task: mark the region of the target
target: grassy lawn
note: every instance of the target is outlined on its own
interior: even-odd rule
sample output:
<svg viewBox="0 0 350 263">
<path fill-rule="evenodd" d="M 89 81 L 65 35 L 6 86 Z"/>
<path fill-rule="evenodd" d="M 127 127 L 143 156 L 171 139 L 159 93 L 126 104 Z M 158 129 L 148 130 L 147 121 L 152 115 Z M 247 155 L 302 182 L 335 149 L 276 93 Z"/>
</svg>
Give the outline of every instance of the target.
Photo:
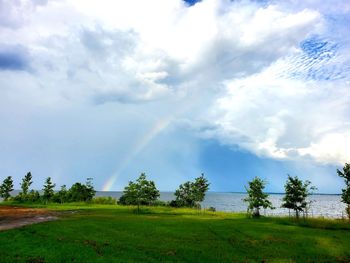
<svg viewBox="0 0 350 263">
<path fill-rule="evenodd" d="M 272 218 L 250 219 L 241 214 L 203 212 L 187 209 L 176 209 L 164 207 L 159 207 L 143 209 L 141 214 L 135 214 L 134 208 L 109 205 L 81 205 L 48 205 L 47 209 L 60 210 L 75 210 L 74 214 L 68 211 L 63 213 L 59 220 L 37 224 L 0 232 L 0 262 L 263 262 L 350 262 L 350 224 L 342 221 L 316 219 L 298 222 L 285 218 Z"/>
</svg>

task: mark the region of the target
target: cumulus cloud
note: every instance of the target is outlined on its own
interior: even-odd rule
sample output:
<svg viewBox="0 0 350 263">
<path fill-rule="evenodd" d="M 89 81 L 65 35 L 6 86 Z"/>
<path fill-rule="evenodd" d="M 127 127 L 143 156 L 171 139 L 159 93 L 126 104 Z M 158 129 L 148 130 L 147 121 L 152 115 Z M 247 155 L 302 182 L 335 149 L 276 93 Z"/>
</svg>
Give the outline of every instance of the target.
<svg viewBox="0 0 350 263">
<path fill-rule="evenodd" d="M 129 2 L 102 3 L 98 1 L 80 2 L 81 1 L 54 2 L 37 9 L 32 8 L 31 12 L 15 11 L 27 16 L 27 23 L 19 30 L 9 31 L 3 34 L 3 38 L 11 39 L 11 43 L 27 44 L 33 59 L 31 63 L 36 71 L 35 77 L 50 82 L 65 83 L 64 87 L 71 86 L 75 88 L 61 90 L 61 87 L 46 87 L 54 89 L 68 98 L 83 97 L 101 103 L 108 101 L 130 102 L 145 101 L 186 93 L 204 85 L 208 88 L 216 89 L 223 80 L 252 74 L 259 71 L 286 53 L 293 52 L 300 41 L 310 33 L 320 21 L 319 13 L 309 10 L 287 13 L 282 11 L 276 6 L 261 7 L 257 4 L 233 3 L 229 1 L 208 0 L 200 2 L 189 8 L 183 1 L 175 0 L 166 3 L 156 0 L 147 3 Z M 30 4 L 25 1 L 20 1 L 15 7 Z M 65 18 L 58 17 L 58 12 L 65 12 Z M 37 32 L 33 37 L 30 32 Z M 140 7 L 135 10 L 136 3 Z"/>
<path fill-rule="evenodd" d="M 43 0 L 0 0 L 0 85 L 1 119 L 15 113 L 25 123 L 35 123 L 34 118 L 38 112 L 54 113 L 55 118 L 66 116 L 68 111 L 82 113 L 81 108 L 88 108 L 89 114 L 102 108 L 109 109 L 91 119 L 95 121 L 106 114 L 111 117 L 102 125 L 104 129 L 117 129 L 111 122 L 122 114 L 131 114 L 130 121 L 125 117 L 119 129 L 130 135 L 130 141 L 138 141 L 140 134 L 134 136 L 128 130 L 146 131 L 163 119 L 179 122 L 176 126 L 179 130 L 190 126 L 200 138 L 213 138 L 227 145 L 235 145 L 261 156 L 280 159 L 308 158 L 322 162 L 339 163 L 350 159 L 347 145 L 349 141 L 349 54 L 348 19 L 349 5 L 340 0 L 330 6 L 322 2 L 311 0 L 297 6 L 294 1 L 246 1 L 212 0 L 194 1 L 170 0 L 128 1 L 84 0 L 49 1 Z M 9 121 L 8 133 L 2 136 L 8 136 L 18 127 Z M 46 115 L 40 126 L 46 127 L 48 118 Z M 78 132 L 85 133 L 78 124 L 74 127 Z"/>
<path fill-rule="evenodd" d="M 344 163 L 350 159 L 349 142 L 350 123 L 348 117 L 350 110 L 349 103 L 350 99 L 349 86 L 349 61 L 342 63 L 344 56 L 337 54 L 334 45 L 323 42 L 310 44 L 308 41 L 307 49 L 303 44 L 300 54 L 280 59 L 260 73 L 240 79 L 234 79 L 225 83 L 229 93 L 217 100 L 210 113 L 210 118 L 215 120 L 215 125 L 204 133 L 203 136 L 220 138 L 224 143 L 236 144 L 259 155 L 282 159 L 297 159 L 303 157 L 326 163 Z M 312 52 L 308 49 L 313 45 Z"/>
</svg>

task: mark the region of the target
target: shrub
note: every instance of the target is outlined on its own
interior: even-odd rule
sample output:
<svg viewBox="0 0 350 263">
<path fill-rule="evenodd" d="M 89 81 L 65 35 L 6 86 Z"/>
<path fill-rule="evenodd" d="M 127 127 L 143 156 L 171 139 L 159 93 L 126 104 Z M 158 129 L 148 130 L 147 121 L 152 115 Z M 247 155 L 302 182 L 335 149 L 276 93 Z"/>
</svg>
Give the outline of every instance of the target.
<svg viewBox="0 0 350 263">
<path fill-rule="evenodd" d="M 91 200 L 91 203 L 96 204 L 104 204 L 115 205 L 117 204 L 117 200 L 114 198 L 109 196 L 107 197 L 96 197 Z"/>
<path fill-rule="evenodd" d="M 82 201 L 87 202 L 91 201 L 94 196 L 96 192 L 93 187 L 91 182 L 91 178 L 88 178 L 87 182 L 85 185 L 80 183 L 76 183 L 72 185 L 67 194 L 68 198 L 67 197 L 68 201 L 73 202 L 78 202 Z"/>
<path fill-rule="evenodd" d="M 182 184 L 179 187 L 175 192 L 176 199 L 170 202 L 170 206 L 177 207 L 193 207 L 200 208 L 200 202 L 204 201 L 206 191 L 209 189 L 209 185 L 208 180 L 205 178 L 203 172 L 202 175 L 199 177 L 195 179 L 195 182 L 191 182 L 189 181 Z"/>
</svg>

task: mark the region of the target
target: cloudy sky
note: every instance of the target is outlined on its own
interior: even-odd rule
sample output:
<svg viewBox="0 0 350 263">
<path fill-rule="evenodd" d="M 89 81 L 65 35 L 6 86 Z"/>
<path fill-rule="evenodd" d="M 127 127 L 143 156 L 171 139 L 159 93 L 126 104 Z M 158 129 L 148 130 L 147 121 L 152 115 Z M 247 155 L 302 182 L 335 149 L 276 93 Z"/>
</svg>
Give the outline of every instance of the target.
<svg viewBox="0 0 350 263">
<path fill-rule="evenodd" d="M 0 0 L 0 180 L 10 175 L 15 179 L 16 189 L 25 172 L 31 171 L 34 178 L 34 188 L 40 189 L 45 178 L 51 176 L 58 185 L 69 184 L 92 176 L 97 190 L 121 190 L 129 180 L 134 180 L 142 171 L 155 181 L 160 190 L 174 190 L 179 184 L 192 179 L 204 172 L 209 179 L 212 191 L 243 191 L 247 181 L 257 175 L 269 182 L 267 191 L 281 192 L 288 173 L 310 181 L 323 193 L 339 193 L 342 183 L 335 170 L 350 160 L 350 2 L 341 0 L 284 0 L 258 1 L 204 0 L 200 1 L 166 0 Z"/>
</svg>

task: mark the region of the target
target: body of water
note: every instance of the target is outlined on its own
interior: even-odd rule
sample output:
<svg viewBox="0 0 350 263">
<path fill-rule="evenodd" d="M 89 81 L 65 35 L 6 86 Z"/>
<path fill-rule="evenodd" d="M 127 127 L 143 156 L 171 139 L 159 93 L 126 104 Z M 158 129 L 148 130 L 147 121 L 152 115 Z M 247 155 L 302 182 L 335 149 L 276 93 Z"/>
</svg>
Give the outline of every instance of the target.
<svg viewBox="0 0 350 263">
<path fill-rule="evenodd" d="M 341 202 L 341 195 L 316 194 L 309 197 L 312 203 L 308 212 L 309 216 L 316 217 L 339 218 L 345 217 L 345 204 Z M 230 193 L 210 192 L 206 194 L 206 198 L 202 203 L 202 208 L 214 207 L 217 211 L 238 212 L 247 212 L 247 204 L 243 200 L 247 195 L 243 193 Z M 289 209 L 281 208 L 283 194 L 270 194 L 269 198 L 273 205 L 276 209 L 272 210 L 270 209 L 262 210 L 261 213 L 267 215 L 281 216 L 290 214 L 288 210 Z M 110 196 L 118 199 L 122 194 L 122 192 L 106 192 L 98 191 L 95 196 Z M 173 192 L 161 192 L 160 196 L 160 200 L 165 201 L 169 201 L 175 199 Z"/>
</svg>

